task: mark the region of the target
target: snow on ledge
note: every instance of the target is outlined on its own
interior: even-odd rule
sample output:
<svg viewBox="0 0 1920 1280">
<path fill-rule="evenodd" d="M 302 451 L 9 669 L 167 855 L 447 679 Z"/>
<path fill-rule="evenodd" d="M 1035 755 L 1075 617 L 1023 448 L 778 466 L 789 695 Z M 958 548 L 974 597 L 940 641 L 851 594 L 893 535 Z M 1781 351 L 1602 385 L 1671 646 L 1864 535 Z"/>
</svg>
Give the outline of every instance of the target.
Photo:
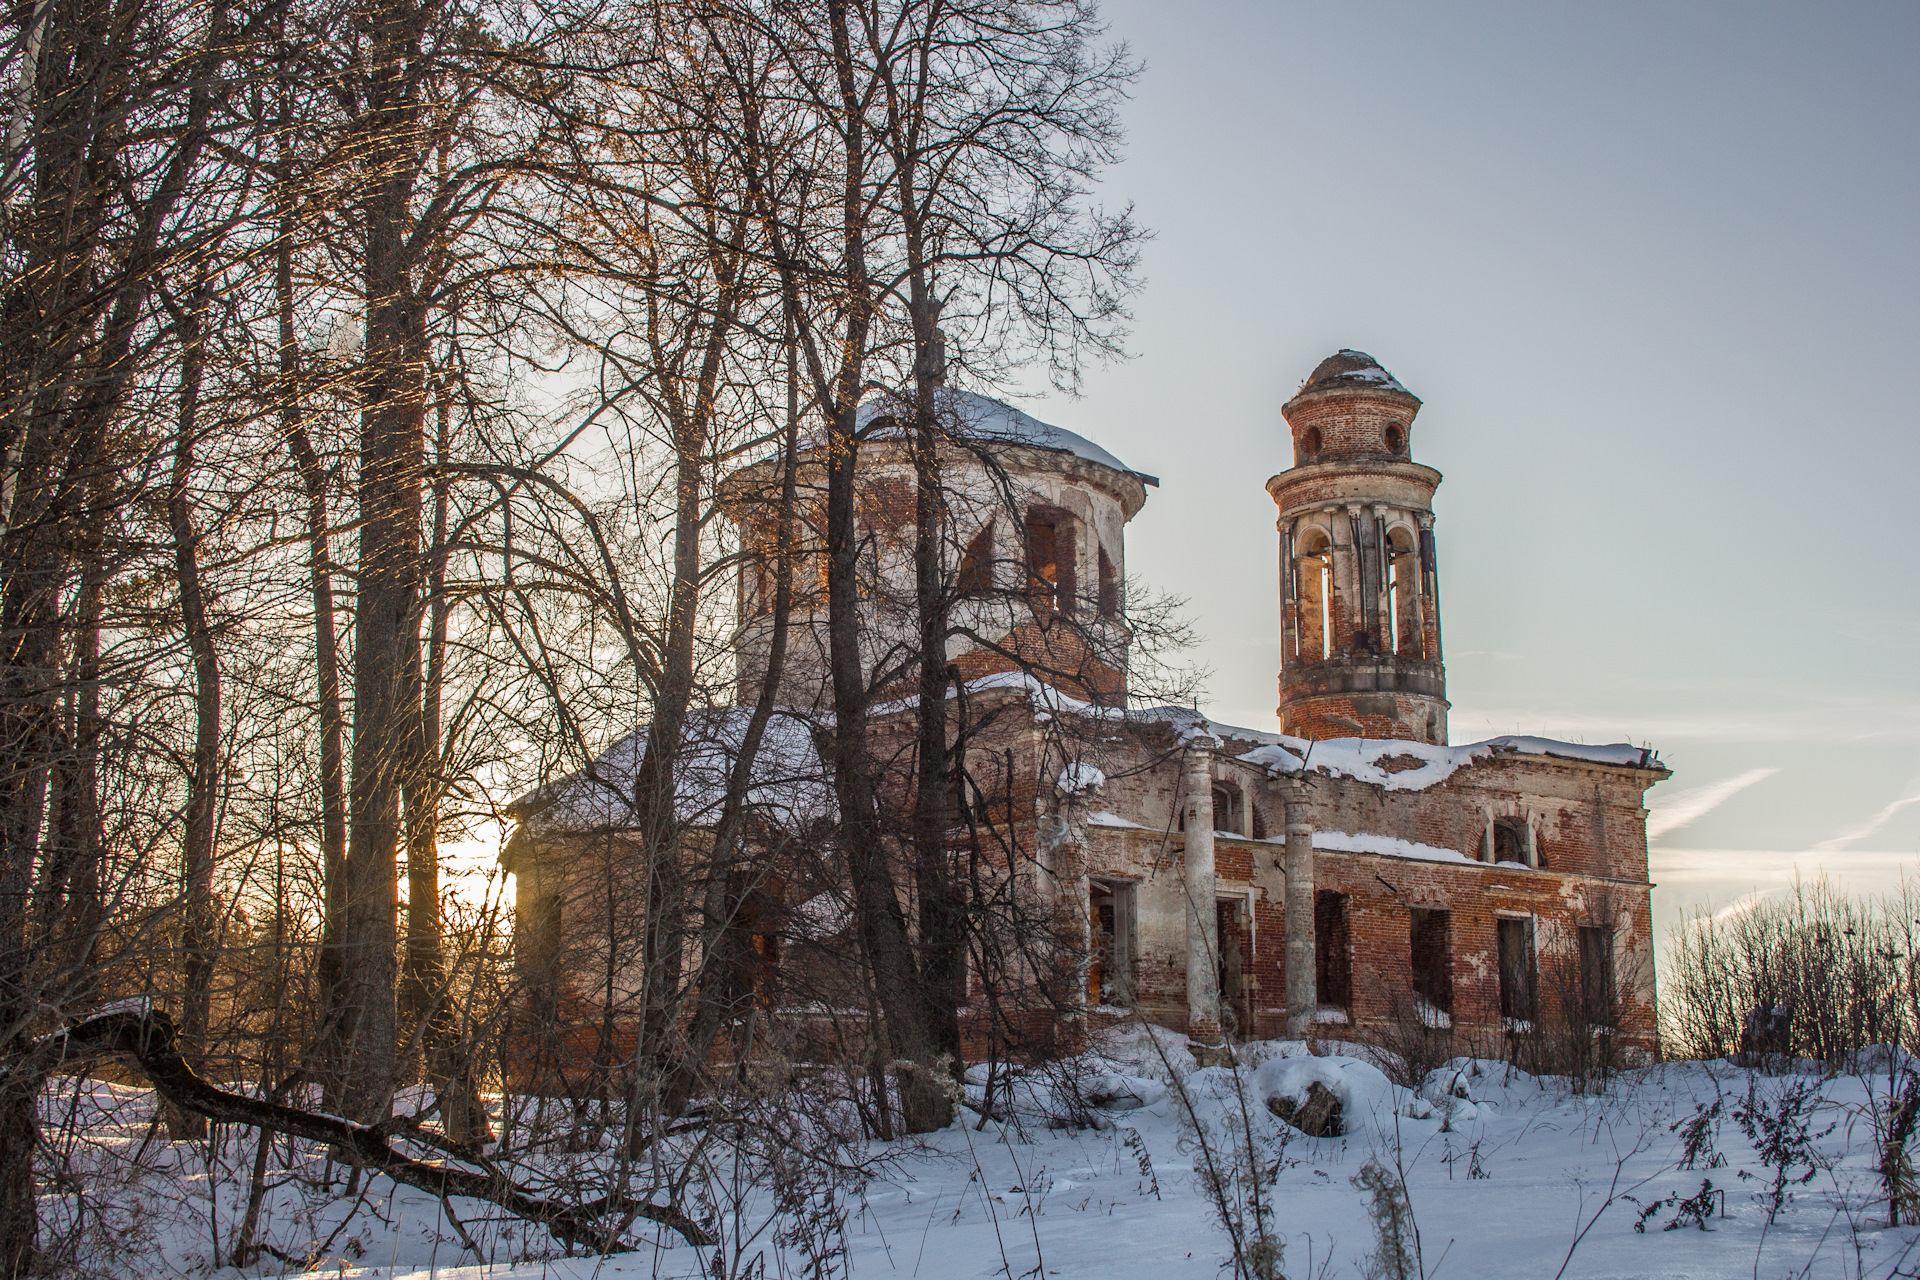
<svg viewBox="0 0 1920 1280">
<path fill-rule="evenodd" d="M 1060 774 L 1056 782 L 1056 788 L 1067 795 L 1074 795 L 1106 786 L 1107 778 L 1103 771 L 1091 764 L 1077 762 L 1068 765 Z"/>
<path fill-rule="evenodd" d="M 1088 814 L 1086 819 L 1087 825 L 1127 829 L 1148 829 L 1142 825 L 1126 819 L 1110 811 L 1100 810 Z"/>
<path fill-rule="evenodd" d="M 1336 831 L 1316 831 L 1313 836 L 1313 848 L 1335 852 L 1366 853 L 1420 860 L 1467 863 L 1475 862 L 1457 851 L 1409 841 L 1396 837 L 1367 833 L 1350 834 Z"/>
<path fill-rule="evenodd" d="M 968 695 L 987 691 L 1009 689 L 1026 692 L 1036 711 L 1038 719 L 1045 719 L 1052 714 L 1080 715 L 1096 719 L 1122 719 L 1126 715 L 1120 708 L 1099 706 L 1073 697 L 1026 673 L 1014 671 L 990 673 L 964 682 Z M 918 694 L 903 698 L 875 704 L 868 709 L 868 715 L 876 717 L 890 715 L 917 708 L 919 701 Z M 948 685 L 945 697 L 950 700 L 959 695 L 954 686 Z"/>
</svg>

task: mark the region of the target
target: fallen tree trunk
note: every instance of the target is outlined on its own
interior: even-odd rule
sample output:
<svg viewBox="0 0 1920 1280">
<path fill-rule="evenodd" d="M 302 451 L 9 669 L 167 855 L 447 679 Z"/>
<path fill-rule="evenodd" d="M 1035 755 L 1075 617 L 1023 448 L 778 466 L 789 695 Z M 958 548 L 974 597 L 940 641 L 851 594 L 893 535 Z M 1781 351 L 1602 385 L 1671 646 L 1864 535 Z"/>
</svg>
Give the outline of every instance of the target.
<svg viewBox="0 0 1920 1280">
<path fill-rule="evenodd" d="M 463 1197 L 485 1201 L 524 1219 L 542 1224 L 562 1242 L 603 1253 L 629 1251 L 621 1226 L 600 1224 L 601 1215 L 616 1214 L 630 1222 L 637 1217 L 670 1228 L 696 1247 L 712 1246 L 715 1236 L 677 1208 L 614 1193 L 576 1205 L 542 1198 L 513 1181 L 496 1165 L 419 1128 L 407 1117 L 374 1126 L 230 1092 L 201 1079 L 178 1052 L 176 1025 L 166 1013 L 152 1010 L 105 1011 L 41 1042 L 45 1056 L 69 1067 L 87 1058 L 118 1053 L 136 1062 L 164 1101 L 214 1122 L 247 1125 L 333 1146 L 358 1163 L 437 1197 Z M 434 1146 L 469 1166 L 417 1159 L 395 1149 L 390 1140 L 398 1132 Z"/>
</svg>

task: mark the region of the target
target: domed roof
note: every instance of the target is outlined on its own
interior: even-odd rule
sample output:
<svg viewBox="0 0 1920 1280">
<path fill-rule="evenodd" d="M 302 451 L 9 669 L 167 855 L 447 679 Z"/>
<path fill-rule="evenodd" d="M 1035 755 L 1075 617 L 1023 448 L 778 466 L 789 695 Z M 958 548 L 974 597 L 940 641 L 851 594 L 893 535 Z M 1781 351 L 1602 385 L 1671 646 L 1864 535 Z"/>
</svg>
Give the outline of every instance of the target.
<svg viewBox="0 0 1920 1280">
<path fill-rule="evenodd" d="M 1370 390 L 1394 392 L 1418 400 L 1369 354 L 1351 349 L 1344 349 L 1318 363 L 1296 395 L 1329 390 Z"/>
<path fill-rule="evenodd" d="M 977 393 L 944 386 L 937 393 L 940 414 L 951 416 L 954 433 L 973 439 L 1002 442 L 1070 454 L 1157 485 L 1157 478 L 1130 468 L 1109 451 L 1074 432 L 1042 422 L 1005 403 Z M 883 419 L 910 414 L 911 408 L 884 394 L 864 402 L 859 410 L 858 423 L 863 429 Z"/>
</svg>

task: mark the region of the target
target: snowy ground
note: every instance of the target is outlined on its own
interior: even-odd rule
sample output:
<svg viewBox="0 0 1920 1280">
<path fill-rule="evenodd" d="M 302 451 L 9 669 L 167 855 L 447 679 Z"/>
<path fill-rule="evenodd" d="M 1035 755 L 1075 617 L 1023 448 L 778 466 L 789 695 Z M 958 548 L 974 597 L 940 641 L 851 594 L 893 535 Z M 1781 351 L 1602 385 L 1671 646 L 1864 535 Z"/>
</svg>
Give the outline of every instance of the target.
<svg viewBox="0 0 1920 1280">
<path fill-rule="evenodd" d="M 1180 1037 L 1130 1028 L 1110 1038 L 1104 1060 L 1081 1059 L 1064 1078 L 1026 1081 L 999 1121 L 974 1116 L 891 1154 L 878 1176 L 845 1198 L 844 1262 L 854 1276 L 1138 1278 L 1232 1274 L 1232 1242 L 1206 1186 L 1208 1169 L 1251 1240 L 1259 1228 L 1254 1192 L 1268 1209 L 1287 1277 L 1360 1276 L 1378 1241 L 1355 1177 L 1371 1159 L 1404 1184 L 1427 1276 L 1522 1277 L 1896 1276 L 1920 1274 L 1920 1228 L 1887 1228 L 1873 1120 L 1886 1111 L 1889 1073 L 1758 1076 L 1725 1063 L 1673 1064 L 1624 1075 L 1595 1097 L 1491 1063 L 1456 1062 L 1415 1091 L 1397 1088 L 1365 1061 L 1309 1054 L 1298 1042 L 1246 1045 L 1238 1069 L 1194 1069 Z M 288 1256 L 321 1257 L 316 1270 L 346 1278 L 439 1274 L 454 1280 L 714 1275 L 714 1254 L 665 1237 L 648 1250 L 602 1259 L 563 1259 L 551 1239 L 474 1202 L 453 1202 L 457 1229 L 432 1197 L 373 1178 L 352 1203 L 283 1174 L 267 1199 L 262 1236 Z M 231 1249 L 253 1154 L 252 1135 L 235 1135 L 225 1166 L 209 1177 L 204 1148 L 146 1138 L 152 1103 L 142 1091 L 96 1085 L 93 1096 L 118 1117 L 100 1119 L 76 1169 L 88 1181 L 99 1267 L 127 1277 L 211 1274 L 215 1233 Z M 723 1275 L 813 1275 L 791 1214 L 776 1221 L 769 1187 L 720 1188 Z M 1314 1079 L 1331 1087 L 1347 1112 L 1344 1136 L 1308 1139 L 1270 1113 L 1268 1098 L 1301 1097 Z M 1783 1209 L 1768 1226 L 1775 1173 L 1738 1122 L 1754 1105 L 1776 1120 L 1796 1091 L 1807 1100 L 1770 1145 L 1788 1148 Z M 1704 1222 L 1665 1229 L 1710 1179 Z M 1071 1092 L 1093 1101 L 1094 1127 L 1049 1127 L 1085 1109 L 1069 1105 Z M 290 1268 L 269 1256 L 247 1274 L 278 1274 Z M 834 1251 L 832 1232 L 814 1231 L 814 1250 Z M 1682 1169 L 1691 1130 L 1696 1167 Z"/>
</svg>

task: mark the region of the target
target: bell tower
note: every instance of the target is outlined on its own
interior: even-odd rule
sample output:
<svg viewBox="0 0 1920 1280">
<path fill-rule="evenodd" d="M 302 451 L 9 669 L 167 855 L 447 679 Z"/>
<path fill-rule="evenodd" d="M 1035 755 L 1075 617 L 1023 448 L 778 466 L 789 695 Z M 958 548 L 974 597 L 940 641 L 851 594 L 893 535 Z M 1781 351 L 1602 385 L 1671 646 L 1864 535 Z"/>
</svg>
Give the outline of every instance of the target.
<svg viewBox="0 0 1920 1280">
<path fill-rule="evenodd" d="M 1447 743 L 1447 715 L 1431 500 L 1442 474 L 1410 459 L 1411 427 L 1422 403 L 1365 352 L 1343 350 L 1321 362 L 1282 411 L 1293 433 L 1294 465 L 1265 484 L 1278 507 L 1281 616 L 1278 714 L 1285 734 L 1308 738 L 1361 737 Z"/>
</svg>

